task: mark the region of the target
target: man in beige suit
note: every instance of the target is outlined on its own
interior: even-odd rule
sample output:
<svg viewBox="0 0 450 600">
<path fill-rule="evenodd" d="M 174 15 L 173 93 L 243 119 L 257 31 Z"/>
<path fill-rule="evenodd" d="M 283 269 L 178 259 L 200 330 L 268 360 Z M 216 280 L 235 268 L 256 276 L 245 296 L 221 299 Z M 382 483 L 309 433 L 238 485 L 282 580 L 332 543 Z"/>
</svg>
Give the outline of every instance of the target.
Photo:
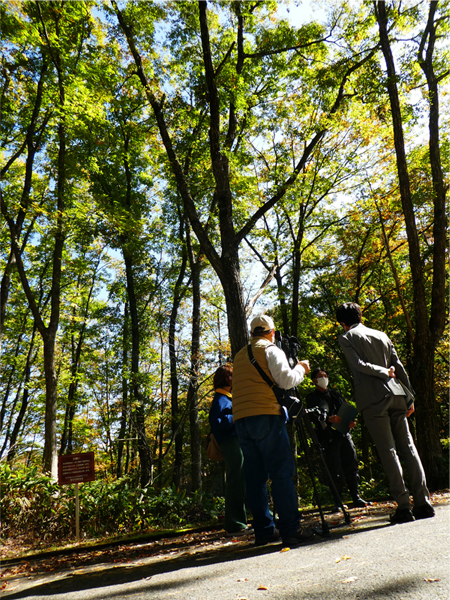
<svg viewBox="0 0 450 600">
<path fill-rule="evenodd" d="M 435 516 L 434 510 L 431 504 L 423 467 L 408 426 L 407 418 L 414 412 L 414 406 L 409 379 L 391 341 L 385 333 L 364 326 L 361 321 L 361 309 L 357 303 L 346 303 L 338 307 L 336 314 L 337 321 L 343 326 L 345 333 L 339 337 L 339 343 L 352 371 L 356 404 L 375 443 L 388 479 L 391 493 L 398 506 L 397 511 L 389 517 L 392 523 L 402 523 Z M 408 471 L 414 503 L 414 507 L 411 511 L 410 496 L 404 480 L 400 458 Z"/>
</svg>

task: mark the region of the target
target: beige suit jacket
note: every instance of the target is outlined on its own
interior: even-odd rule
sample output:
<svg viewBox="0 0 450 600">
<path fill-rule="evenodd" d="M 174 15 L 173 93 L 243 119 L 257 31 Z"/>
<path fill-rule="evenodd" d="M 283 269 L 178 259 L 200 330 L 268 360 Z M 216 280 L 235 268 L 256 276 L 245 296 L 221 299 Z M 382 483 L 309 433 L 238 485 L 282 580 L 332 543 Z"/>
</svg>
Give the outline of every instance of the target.
<svg viewBox="0 0 450 600">
<path fill-rule="evenodd" d="M 339 343 L 349 364 L 353 377 L 355 399 L 358 410 L 360 411 L 388 394 L 401 395 L 406 395 L 402 383 L 411 391 L 411 385 L 407 374 L 399 358 L 391 341 L 385 333 L 367 327 L 362 324 L 358 324 L 339 337 Z M 388 371 L 391 366 L 395 367 L 396 378 L 389 377 Z"/>
</svg>

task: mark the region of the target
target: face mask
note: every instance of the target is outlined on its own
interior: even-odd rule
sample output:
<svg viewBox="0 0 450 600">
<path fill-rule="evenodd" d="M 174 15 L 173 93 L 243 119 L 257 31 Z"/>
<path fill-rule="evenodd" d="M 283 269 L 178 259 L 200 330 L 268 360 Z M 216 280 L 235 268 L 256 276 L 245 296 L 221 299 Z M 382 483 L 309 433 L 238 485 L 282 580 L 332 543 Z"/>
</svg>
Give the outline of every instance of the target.
<svg viewBox="0 0 450 600">
<path fill-rule="evenodd" d="M 329 386 L 328 385 L 329 379 L 325 377 L 321 377 L 317 379 L 317 384 L 320 388 L 325 389 Z"/>
</svg>

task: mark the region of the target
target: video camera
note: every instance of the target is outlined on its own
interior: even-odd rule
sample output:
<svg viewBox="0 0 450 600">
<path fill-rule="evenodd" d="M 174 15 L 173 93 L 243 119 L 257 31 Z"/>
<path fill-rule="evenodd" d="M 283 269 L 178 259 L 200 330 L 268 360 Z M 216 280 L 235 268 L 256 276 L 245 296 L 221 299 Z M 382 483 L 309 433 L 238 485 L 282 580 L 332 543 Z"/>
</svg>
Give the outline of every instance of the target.
<svg viewBox="0 0 450 600">
<path fill-rule="evenodd" d="M 315 415 L 319 423 L 326 423 L 326 422 L 328 415 L 328 411 L 325 409 L 317 406 L 311 408 L 305 409 L 305 413 Z"/>
<path fill-rule="evenodd" d="M 283 350 L 288 360 L 290 367 L 294 368 L 298 361 L 298 354 L 300 350 L 301 345 L 298 339 L 294 336 L 289 336 L 283 337 L 280 331 L 277 330 L 275 333 L 275 339 L 278 347 Z"/>
</svg>

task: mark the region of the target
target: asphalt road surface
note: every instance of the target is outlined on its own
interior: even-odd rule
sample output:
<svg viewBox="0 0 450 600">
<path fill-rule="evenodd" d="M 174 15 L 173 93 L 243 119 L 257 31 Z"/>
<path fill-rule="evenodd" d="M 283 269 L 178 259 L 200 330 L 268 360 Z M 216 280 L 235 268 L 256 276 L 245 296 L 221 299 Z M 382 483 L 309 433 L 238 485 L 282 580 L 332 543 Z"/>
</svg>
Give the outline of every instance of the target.
<svg viewBox="0 0 450 600">
<path fill-rule="evenodd" d="M 280 600 L 450 600 L 450 504 L 448 499 L 435 506 L 437 517 L 400 525 L 390 526 L 386 515 L 373 511 L 351 512 L 353 524 L 333 529 L 329 538 L 317 536 L 311 542 L 296 549 L 282 551 L 280 545 L 273 544 L 262 548 L 254 547 L 251 539 L 204 538 L 202 544 L 168 543 L 161 552 L 146 552 L 144 548 L 130 559 L 123 556 L 113 561 L 81 565 L 74 560 L 54 570 L 10 577 L 2 593 L 4 599 L 53 600 L 262 600 L 266 598 Z"/>
</svg>

